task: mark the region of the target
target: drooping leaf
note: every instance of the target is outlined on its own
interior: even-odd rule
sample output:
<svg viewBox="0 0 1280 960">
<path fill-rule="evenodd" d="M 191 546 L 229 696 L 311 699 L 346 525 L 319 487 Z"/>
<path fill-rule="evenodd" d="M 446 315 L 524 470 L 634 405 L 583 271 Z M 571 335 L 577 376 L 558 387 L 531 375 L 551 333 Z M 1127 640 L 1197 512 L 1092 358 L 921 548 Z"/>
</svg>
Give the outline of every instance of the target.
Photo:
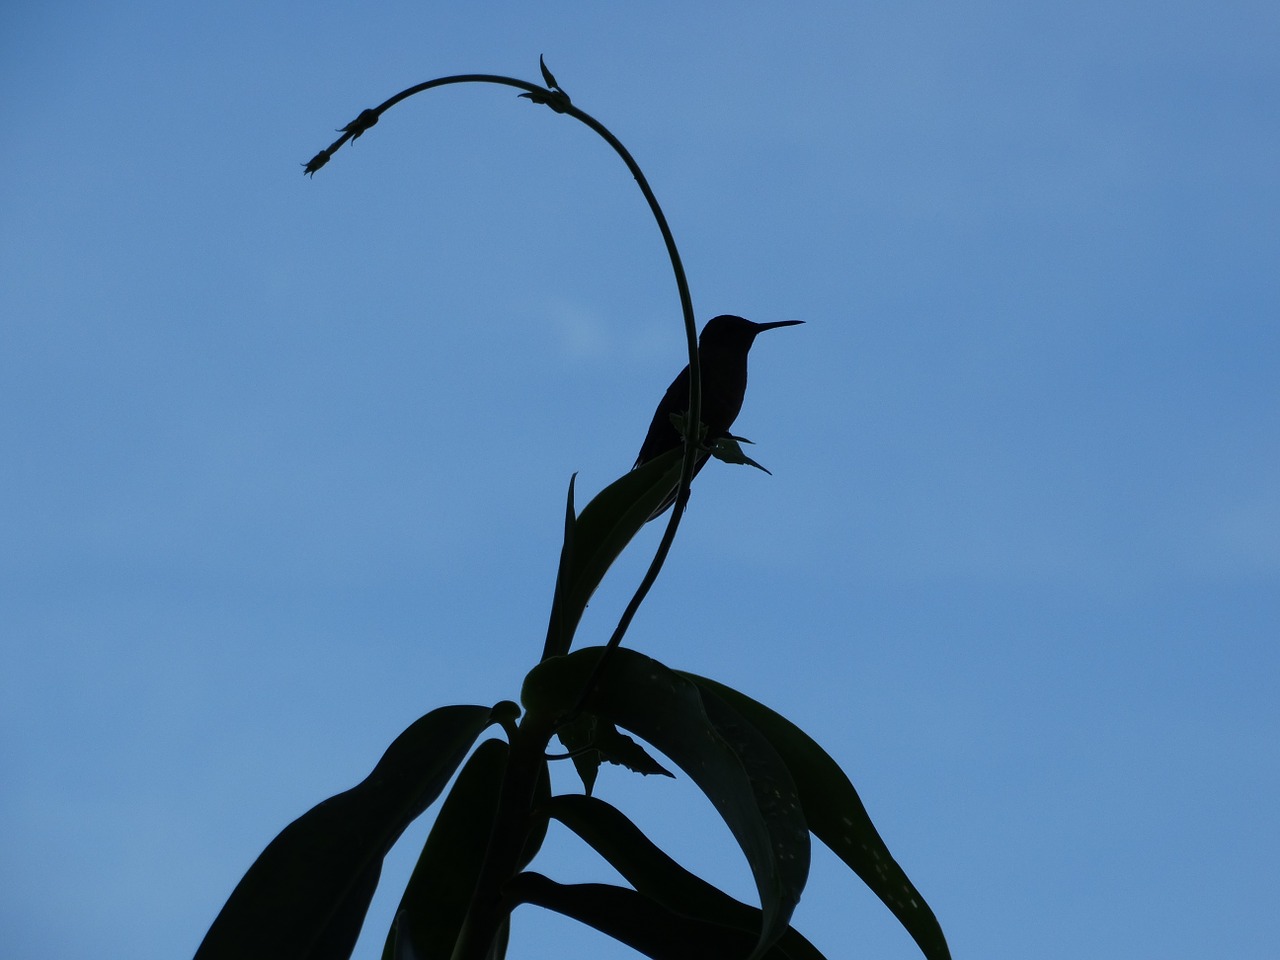
<svg viewBox="0 0 1280 960">
<path fill-rule="evenodd" d="M 596 883 L 561 884 L 537 873 L 526 872 L 517 876 L 507 886 L 505 893 L 518 902 L 538 905 L 585 923 L 655 960 L 736 960 L 747 956 L 755 944 L 754 933 L 684 916 L 667 909 L 640 893 L 620 886 Z M 800 960 L 789 956 L 776 947 L 751 955 L 772 960 Z"/>
<path fill-rule="evenodd" d="M 934 913 L 893 857 L 877 831 L 855 789 L 840 767 L 819 745 L 788 720 L 753 699 L 707 678 L 684 674 L 704 689 L 727 703 L 770 740 L 790 770 L 799 793 L 808 828 L 861 878 L 897 917 L 929 960 L 950 960 L 949 949 Z"/>
<path fill-rule="evenodd" d="M 618 809 L 598 798 L 576 795 L 560 795 L 552 799 L 538 810 L 564 824 L 600 854 L 638 892 L 673 913 L 755 934 L 761 927 L 761 910 L 737 900 L 688 871 L 649 840 L 637 826 Z M 792 960 L 823 960 L 823 955 L 794 928 L 788 928 L 773 948 Z"/>
<path fill-rule="evenodd" d="M 583 509 L 574 522 L 569 555 L 562 548 L 562 558 L 543 657 L 567 654 L 577 627 L 589 600 L 610 566 L 678 482 L 683 452 L 677 449 L 662 455 L 621 477 L 603 490 Z"/>
<path fill-rule="evenodd" d="M 270 843 L 241 880 L 208 931 L 195 960 L 340 960 L 351 954 L 379 877 L 383 858 L 405 828 L 435 800 L 481 732 L 499 717 L 519 708 L 506 701 L 496 707 L 452 706 L 433 710 L 410 726 L 393 742 L 368 777 L 357 786 L 324 801 L 289 825 Z"/>
<path fill-rule="evenodd" d="M 404 892 L 384 948 L 383 960 L 449 960 L 467 912 L 492 831 L 509 748 L 502 740 L 491 739 L 480 745 L 463 767 L 441 807 Z"/>
<path fill-rule="evenodd" d="M 709 717 L 698 686 L 655 660 L 621 647 L 606 668 L 584 709 L 641 737 L 672 759 L 711 800 L 744 852 L 761 898 L 762 928 L 755 956 L 759 956 L 785 931 L 808 874 L 809 838 L 789 771 L 763 737 L 750 738 L 739 720 L 723 733 L 717 724 L 727 720 L 728 708 L 719 709 L 720 717 Z M 589 648 L 543 662 L 527 676 L 521 698 L 531 715 L 555 716 L 575 709 L 601 648 Z"/>
</svg>

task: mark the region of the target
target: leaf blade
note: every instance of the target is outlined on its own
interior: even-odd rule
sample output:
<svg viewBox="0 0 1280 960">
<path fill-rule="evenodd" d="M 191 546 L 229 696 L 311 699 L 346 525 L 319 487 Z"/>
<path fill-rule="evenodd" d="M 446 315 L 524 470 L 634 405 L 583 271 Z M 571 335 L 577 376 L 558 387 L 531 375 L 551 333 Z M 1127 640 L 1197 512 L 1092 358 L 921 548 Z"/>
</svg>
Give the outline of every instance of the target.
<svg viewBox="0 0 1280 960">
<path fill-rule="evenodd" d="M 567 494 L 563 539 L 552 603 L 552 608 L 542 655 L 542 659 L 567 652 L 573 629 L 568 629 L 564 621 L 565 617 L 566 594 L 572 579 L 574 548 L 574 533 L 576 522 L 575 497 L 576 472 L 571 477 Z"/>
<path fill-rule="evenodd" d="M 761 910 L 737 900 L 683 867 L 659 848 L 621 811 L 599 798 L 577 795 L 560 795 L 551 799 L 540 811 L 565 825 L 599 853 L 638 892 L 672 913 L 752 933 L 761 929 Z M 776 947 L 792 960 L 824 960 L 822 954 L 797 931 L 790 927 L 777 941 Z"/>
<path fill-rule="evenodd" d="M 383 856 L 403 831 L 437 797 L 478 736 L 508 704 L 496 707 L 458 706 L 439 708 L 421 717 L 394 740 L 367 778 L 355 787 L 327 799 L 291 823 L 272 840 L 241 879 L 209 929 L 195 956 L 196 960 L 227 960 L 267 956 L 281 960 L 335 960 L 351 954 L 380 875 Z"/>
<path fill-rule="evenodd" d="M 519 902 L 541 906 L 582 922 L 656 960 L 703 960 L 746 956 L 755 940 L 752 933 L 683 916 L 666 909 L 641 893 L 620 886 L 597 883 L 561 884 L 535 873 L 522 873 L 508 884 L 507 893 Z M 771 960 L 792 960 L 776 948 L 761 955 Z"/>
<path fill-rule="evenodd" d="M 508 754 L 507 743 L 492 738 L 480 745 L 466 762 L 437 815 L 401 899 L 383 951 L 384 960 L 444 960 L 450 957 L 465 918 L 491 832 Z"/>
<path fill-rule="evenodd" d="M 865 882 L 895 915 L 929 960 L 950 960 L 950 951 L 940 926 L 930 907 L 888 850 L 851 782 L 834 760 L 817 743 L 787 719 L 749 697 L 718 682 L 692 674 L 684 674 L 701 687 L 730 704 L 772 742 L 791 771 L 797 786 L 810 830 Z"/>
<path fill-rule="evenodd" d="M 710 799 L 744 852 L 760 895 L 762 924 L 757 957 L 785 931 L 808 874 L 809 838 L 789 771 L 762 737 L 751 744 L 750 770 L 716 724 L 725 717 L 710 718 L 698 686 L 657 661 L 626 648 L 618 648 L 585 708 L 647 740 L 674 761 Z M 553 716 L 574 709 L 602 648 L 589 648 L 541 663 L 526 678 L 522 699 L 530 712 Z M 760 782 L 760 770 L 768 769 L 767 785 Z M 762 802 L 764 790 L 772 791 L 768 803 Z"/>
<path fill-rule="evenodd" d="M 681 451 L 673 450 L 623 475 L 595 496 L 579 514 L 573 524 L 571 554 L 566 562 L 563 548 L 561 572 L 558 576 L 544 657 L 567 654 L 577 627 L 592 595 L 612 564 L 678 483 L 682 456 Z"/>
</svg>

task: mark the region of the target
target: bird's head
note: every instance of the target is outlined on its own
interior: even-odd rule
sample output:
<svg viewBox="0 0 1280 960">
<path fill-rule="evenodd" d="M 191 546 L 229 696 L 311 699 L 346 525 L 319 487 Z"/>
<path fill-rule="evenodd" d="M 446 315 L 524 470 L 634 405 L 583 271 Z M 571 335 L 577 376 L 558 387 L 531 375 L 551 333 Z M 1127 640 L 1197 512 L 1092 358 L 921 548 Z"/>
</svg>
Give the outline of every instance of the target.
<svg viewBox="0 0 1280 960">
<path fill-rule="evenodd" d="M 740 351 L 744 353 L 749 350 L 756 336 L 766 330 L 804 323 L 799 320 L 788 320 L 765 323 L 757 323 L 738 316 L 730 315 L 720 315 L 707 322 L 702 331 L 699 342 L 700 349 L 714 352 L 718 350 Z"/>
</svg>

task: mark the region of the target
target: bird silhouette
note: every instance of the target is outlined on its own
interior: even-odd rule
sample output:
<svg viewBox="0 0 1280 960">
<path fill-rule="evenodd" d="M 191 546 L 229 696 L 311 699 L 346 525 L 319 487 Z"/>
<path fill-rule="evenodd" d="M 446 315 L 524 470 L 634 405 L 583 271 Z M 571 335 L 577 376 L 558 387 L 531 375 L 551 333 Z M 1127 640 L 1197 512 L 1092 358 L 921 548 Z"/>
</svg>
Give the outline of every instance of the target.
<svg viewBox="0 0 1280 960">
<path fill-rule="evenodd" d="M 734 315 L 721 315 L 712 319 L 704 326 L 699 339 L 699 365 L 701 377 L 701 421 L 707 427 L 702 443 L 709 444 L 726 437 L 743 404 L 747 382 L 747 357 L 757 335 L 766 330 L 803 323 L 798 320 L 757 323 Z M 672 419 L 673 415 L 687 415 L 689 403 L 689 369 L 687 365 L 673 381 L 657 407 L 633 468 L 637 468 L 670 450 L 683 446 L 683 438 Z M 650 520 L 667 510 L 675 498 L 675 490 L 650 516 Z M 700 451 L 694 470 L 695 477 L 708 458 L 708 453 Z"/>
</svg>

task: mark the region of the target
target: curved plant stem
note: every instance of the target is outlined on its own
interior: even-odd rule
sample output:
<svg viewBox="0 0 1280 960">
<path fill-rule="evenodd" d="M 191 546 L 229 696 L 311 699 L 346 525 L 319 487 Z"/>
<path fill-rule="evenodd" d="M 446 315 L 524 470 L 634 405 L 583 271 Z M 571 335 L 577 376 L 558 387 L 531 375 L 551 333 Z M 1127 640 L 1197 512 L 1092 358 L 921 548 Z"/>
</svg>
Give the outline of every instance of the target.
<svg viewBox="0 0 1280 960">
<path fill-rule="evenodd" d="M 518 868 L 518 858 L 525 841 L 534 788 L 556 720 L 547 719 L 531 724 L 528 717 L 515 731 L 507 730 L 512 750 L 503 783 L 498 815 L 468 916 L 453 956 L 459 960 L 484 960 L 494 935 L 512 904 L 503 899 L 502 887 Z M 347 141 L 356 139 L 377 123 L 384 112 L 411 96 L 438 87 L 462 83 L 488 83 L 517 88 L 534 103 L 543 104 L 588 126 L 610 145 L 627 166 L 643 194 L 662 234 L 677 284 L 686 335 L 690 376 L 689 423 L 701 422 L 701 386 L 696 325 L 688 283 L 671 230 L 648 181 L 630 153 L 604 125 L 574 106 L 544 65 L 540 63 L 546 87 L 508 77 L 485 74 L 465 74 L 434 79 L 403 90 L 376 107 L 365 110 L 341 131 L 342 136 L 305 165 L 305 174 L 315 175 Z M 586 702 L 660 571 L 671 548 L 687 501 L 697 453 L 697 431 L 691 429 L 685 439 L 684 454 L 675 504 L 655 555 L 586 683 L 574 713 Z"/>
<path fill-rule="evenodd" d="M 401 91 L 374 108 L 366 109 L 342 130 L 342 136 L 305 165 L 307 174 L 312 175 L 327 163 L 343 144 L 360 136 L 376 123 L 384 112 L 411 96 L 438 87 L 462 83 L 488 83 L 512 87 L 525 91 L 522 96 L 578 120 L 594 131 L 613 148 L 632 174 L 647 202 L 662 235 L 674 274 L 680 300 L 687 343 L 690 376 L 689 423 L 699 423 L 701 418 L 701 388 L 696 326 L 691 297 L 681 259 L 667 220 L 644 174 L 625 146 L 600 122 L 575 106 L 543 65 L 543 75 L 550 87 L 544 87 L 514 78 L 487 74 L 464 74 L 433 79 Z M 687 502 L 697 453 L 697 431 L 690 431 L 685 439 L 684 456 L 675 505 L 651 563 L 621 617 L 584 689 L 579 708 L 595 687 L 614 650 L 619 646 L 636 613 L 659 574 L 672 545 Z"/>
</svg>

